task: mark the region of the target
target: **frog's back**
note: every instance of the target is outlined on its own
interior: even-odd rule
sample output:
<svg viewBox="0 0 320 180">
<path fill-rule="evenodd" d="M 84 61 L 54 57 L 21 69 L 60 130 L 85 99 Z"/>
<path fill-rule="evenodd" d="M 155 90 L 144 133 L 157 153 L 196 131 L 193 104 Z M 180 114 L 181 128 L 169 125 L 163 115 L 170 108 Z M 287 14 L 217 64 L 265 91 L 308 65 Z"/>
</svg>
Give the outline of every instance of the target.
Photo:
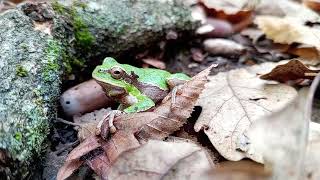
<svg viewBox="0 0 320 180">
<path fill-rule="evenodd" d="M 163 70 L 151 68 L 147 68 L 143 69 L 141 68 L 137 68 L 133 66 L 129 67 L 126 67 L 128 71 L 133 71 L 135 74 L 139 76 L 138 81 L 144 83 L 159 87 L 160 89 L 167 90 L 168 88 L 167 81 L 166 81 L 169 76 L 170 78 L 171 74 L 168 72 Z M 129 73 L 131 72 L 126 72 Z"/>
</svg>

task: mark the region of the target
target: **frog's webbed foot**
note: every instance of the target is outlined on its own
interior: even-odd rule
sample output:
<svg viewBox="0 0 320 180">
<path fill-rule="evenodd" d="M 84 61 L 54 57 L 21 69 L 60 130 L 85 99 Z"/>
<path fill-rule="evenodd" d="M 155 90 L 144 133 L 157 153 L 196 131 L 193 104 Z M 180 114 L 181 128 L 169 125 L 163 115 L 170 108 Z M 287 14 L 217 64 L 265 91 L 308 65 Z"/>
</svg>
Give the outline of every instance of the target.
<svg viewBox="0 0 320 180">
<path fill-rule="evenodd" d="M 113 123 L 114 120 L 116 116 L 118 116 L 124 113 L 123 111 L 117 110 L 111 110 L 110 112 L 106 114 L 102 120 L 98 123 L 97 128 L 99 130 L 99 134 L 104 138 L 107 136 L 108 132 L 112 133 L 112 134 L 116 132 L 116 128 Z M 104 124 L 107 122 L 108 120 L 108 124 Z M 107 130 L 104 128 L 108 128 Z M 105 126 L 106 125 L 108 126 Z"/>
</svg>

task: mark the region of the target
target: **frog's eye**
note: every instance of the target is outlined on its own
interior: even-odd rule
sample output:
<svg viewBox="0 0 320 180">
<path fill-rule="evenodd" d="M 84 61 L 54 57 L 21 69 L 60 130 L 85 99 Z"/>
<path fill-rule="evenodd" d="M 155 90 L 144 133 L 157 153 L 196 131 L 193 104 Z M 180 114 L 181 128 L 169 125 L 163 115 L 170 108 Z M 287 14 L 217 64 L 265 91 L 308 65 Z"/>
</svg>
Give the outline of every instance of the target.
<svg viewBox="0 0 320 180">
<path fill-rule="evenodd" d="M 123 69 L 122 69 L 118 67 L 115 67 L 111 69 L 110 72 L 111 76 L 116 79 L 120 79 L 123 75 L 124 73 Z"/>
</svg>

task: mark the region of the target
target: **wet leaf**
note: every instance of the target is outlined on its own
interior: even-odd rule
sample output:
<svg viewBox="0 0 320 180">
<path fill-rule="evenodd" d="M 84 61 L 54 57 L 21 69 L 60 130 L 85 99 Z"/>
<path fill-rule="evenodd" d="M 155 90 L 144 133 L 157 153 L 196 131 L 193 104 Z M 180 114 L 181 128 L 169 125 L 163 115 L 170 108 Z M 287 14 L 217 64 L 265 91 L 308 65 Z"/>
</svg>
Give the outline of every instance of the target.
<svg viewBox="0 0 320 180">
<path fill-rule="evenodd" d="M 131 180 L 140 179 L 166 179 L 170 180 L 179 179 L 195 179 L 202 173 L 203 173 L 211 168 L 212 164 L 205 151 L 198 146 L 192 143 L 182 142 L 167 142 L 151 140 L 144 144 L 140 148 L 128 151 L 122 154 L 112 166 L 108 174 L 108 179 L 133 179 Z"/>
<path fill-rule="evenodd" d="M 306 79 L 314 79 L 314 78 L 320 70 L 312 70 L 305 66 L 303 63 L 296 59 L 292 59 L 294 60 L 290 60 L 288 63 L 281 65 L 276 66 L 272 71 L 268 73 L 261 76 L 260 77 L 261 79 L 268 80 L 274 80 L 280 82 L 287 82 L 291 80 Z"/>
<path fill-rule="evenodd" d="M 202 108 L 202 112 L 195 125 L 195 130 L 197 131 L 204 130 L 205 134 L 209 137 L 210 141 L 223 157 L 230 160 L 239 160 L 245 157 L 249 157 L 256 161 L 261 162 L 261 157 L 253 155 L 249 152 L 242 152 L 241 148 L 243 140 L 242 137 L 242 133 L 246 131 L 254 121 L 281 108 L 294 99 L 297 94 L 296 90 L 289 86 L 282 84 L 270 84 L 258 77 L 257 73 L 262 73 L 270 70 L 277 64 L 271 63 L 260 64 L 249 68 L 238 69 L 227 72 L 223 72 L 210 77 L 205 89 L 199 98 L 198 103 Z"/>
</svg>

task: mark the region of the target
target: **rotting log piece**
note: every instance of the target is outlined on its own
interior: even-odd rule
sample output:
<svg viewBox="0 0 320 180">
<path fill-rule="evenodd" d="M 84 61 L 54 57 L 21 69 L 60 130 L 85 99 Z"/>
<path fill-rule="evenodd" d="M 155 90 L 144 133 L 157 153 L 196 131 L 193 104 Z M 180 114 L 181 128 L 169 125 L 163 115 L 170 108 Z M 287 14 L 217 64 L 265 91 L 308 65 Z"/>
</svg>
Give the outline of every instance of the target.
<svg viewBox="0 0 320 180">
<path fill-rule="evenodd" d="M 62 5 L 58 2 L 48 3 L 26 3 L 14 9 L 6 11 L 0 15 L 0 179 L 6 178 L 19 179 L 29 177 L 34 166 L 34 161 L 46 147 L 46 138 L 49 132 L 51 120 L 57 117 L 57 103 L 60 93 L 60 87 L 63 80 L 63 74 L 72 72 L 73 66 L 82 67 L 91 62 L 89 60 L 112 54 L 117 54 L 134 48 L 148 45 L 159 40 L 171 29 L 179 32 L 192 30 L 196 23 L 192 21 L 191 13 L 187 7 L 173 0 L 115 0 L 91 0 Z"/>
</svg>

